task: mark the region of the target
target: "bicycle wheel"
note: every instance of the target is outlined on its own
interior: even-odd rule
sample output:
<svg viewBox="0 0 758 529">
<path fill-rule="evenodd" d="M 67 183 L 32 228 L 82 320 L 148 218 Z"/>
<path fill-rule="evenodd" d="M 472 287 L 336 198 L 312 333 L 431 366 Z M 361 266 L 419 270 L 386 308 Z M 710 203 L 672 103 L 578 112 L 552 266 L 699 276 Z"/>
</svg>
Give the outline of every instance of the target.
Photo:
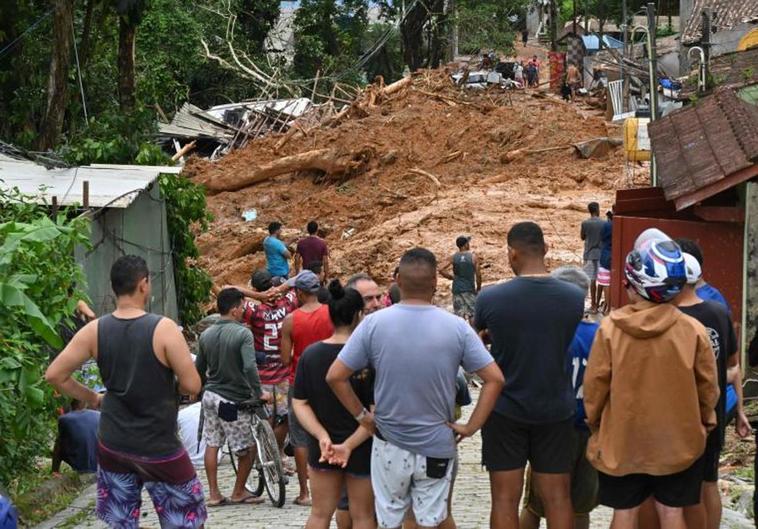
<svg viewBox="0 0 758 529">
<path fill-rule="evenodd" d="M 274 506 L 281 508 L 285 502 L 285 496 L 286 492 L 284 471 L 279 450 L 273 430 L 270 424 L 265 420 L 259 420 L 256 427 L 257 435 L 258 460 L 260 464 L 262 478 L 259 482 L 259 488 L 261 480 L 264 483 L 268 495 Z"/>
<path fill-rule="evenodd" d="M 256 457 L 253 468 L 247 478 L 245 486 L 246 490 L 255 496 L 261 496 L 264 488 L 264 483 L 261 478 L 262 470 L 259 463 L 259 459 Z M 227 443 L 227 450 L 235 475 L 237 475 L 238 467 L 237 457 L 229 445 Z"/>
</svg>

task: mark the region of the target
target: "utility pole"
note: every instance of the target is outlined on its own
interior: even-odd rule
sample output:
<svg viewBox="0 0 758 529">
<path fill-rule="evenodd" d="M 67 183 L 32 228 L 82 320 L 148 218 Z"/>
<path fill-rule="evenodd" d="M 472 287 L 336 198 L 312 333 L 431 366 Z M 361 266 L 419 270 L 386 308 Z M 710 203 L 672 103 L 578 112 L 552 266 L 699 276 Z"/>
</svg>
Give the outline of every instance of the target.
<svg viewBox="0 0 758 529">
<path fill-rule="evenodd" d="M 649 85 L 650 91 L 650 122 L 656 121 L 658 111 L 657 92 L 657 81 L 656 34 L 657 24 L 655 8 L 655 3 L 649 1 L 647 5 L 648 37 L 649 71 L 650 81 Z M 650 169 L 652 186 L 657 186 L 657 169 L 654 156 L 651 156 L 651 162 Z"/>
<path fill-rule="evenodd" d="M 577 33 L 577 0 L 573 0 L 572 24 L 572 30 L 575 36 Z"/>
<path fill-rule="evenodd" d="M 447 0 L 447 20 L 449 25 L 450 33 L 449 37 L 451 54 L 451 61 L 454 61 L 458 55 L 459 51 L 458 46 L 458 28 L 459 30 L 456 8 L 456 0 Z"/>
<path fill-rule="evenodd" d="M 557 13 L 556 0 L 550 0 L 549 7 L 549 21 L 550 27 L 549 29 L 550 33 L 551 51 L 557 51 Z"/>
<path fill-rule="evenodd" d="M 709 75 L 709 70 L 711 51 L 711 38 L 712 28 L 711 24 L 712 18 L 711 8 L 704 8 L 702 12 L 702 31 L 701 46 L 703 50 L 705 69 L 706 90 L 709 89 L 711 84 L 708 79 Z"/>
<path fill-rule="evenodd" d="M 622 51 L 622 59 L 620 63 L 620 77 L 622 84 L 622 112 L 626 112 L 627 106 L 626 84 L 624 59 L 626 58 L 628 52 L 627 45 L 627 0 L 622 0 L 622 20 L 621 25 L 623 46 Z"/>
</svg>

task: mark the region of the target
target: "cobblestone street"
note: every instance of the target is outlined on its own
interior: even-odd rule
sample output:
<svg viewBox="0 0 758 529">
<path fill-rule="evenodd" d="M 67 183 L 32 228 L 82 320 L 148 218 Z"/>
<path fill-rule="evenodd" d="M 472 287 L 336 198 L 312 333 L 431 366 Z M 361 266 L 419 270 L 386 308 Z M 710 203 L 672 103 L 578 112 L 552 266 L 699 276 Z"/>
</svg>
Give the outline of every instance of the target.
<svg viewBox="0 0 758 529">
<path fill-rule="evenodd" d="M 462 529 L 482 529 L 488 527 L 490 504 L 488 476 L 480 466 L 481 437 L 477 435 L 462 442 L 459 449 L 460 463 L 459 474 L 455 484 L 453 508 L 458 527 Z M 255 529 L 288 528 L 303 527 L 310 509 L 291 504 L 297 493 L 297 479 L 292 476 L 287 487 L 287 503 L 280 509 L 273 507 L 270 502 L 261 505 L 247 506 L 232 505 L 209 509 L 208 528 Z M 94 485 L 86 490 L 70 509 L 47 523 L 41 525 L 36 529 L 50 529 L 68 522 L 68 527 L 99 529 L 107 526 L 96 519 L 94 513 L 95 489 Z M 234 479 L 234 472 L 226 457 L 219 469 L 219 479 L 223 494 L 230 494 Z M 158 529 L 159 525 L 149 497 L 144 494 L 141 527 Z M 601 508 L 593 513 L 593 528 L 608 528 L 610 519 L 609 511 Z M 205 475 L 202 469 L 198 471 L 205 485 Z M 469 414 L 474 406 L 468 406 L 465 410 Z"/>
<path fill-rule="evenodd" d="M 489 525 L 490 498 L 488 476 L 482 469 L 480 463 L 481 436 L 477 435 L 464 441 L 459 446 L 460 468 L 454 491 L 453 511 L 459 529 L 486 529 Z M 206 528 L 252 529 L 303 528 L 310 509 L 291 504 L 297 493 L 297 479 L 292 476 L 287 487 L 287 503 L 280 509 L 273 507 L 270 502 L 261 505 L 247 506 L 231 505 L 210 509 Z M 94 485 L 86 490 L 67 510 L 45 523 L 39 525 L 34 529 L 52 529 L 56 527 L 98 529 L 106 529 L 106 525 L 96 519 L 94 512 L 96 494 Z M 159 524 L 149 498 L 145 493 L 143 497 L 142 520 L 140 526 L 144 528 L 159 529 Z M 219 469 L 219 481 L 223 493 L 229 495 L 234 481 L 234 472 L 226 457 Z M 736 513 L 725 510 L 722 528 L 747 529 L 752 527 L 748 520 Z M 592 514 L 591 529 L 606 529 L 610 526 L 611 510 L 599 506 Z M 472 411 L 473 405 L 465 408 L 465 417 Z M 199 473 L 205 485 L 205 472 L 200 468 Z"/>
</svg>

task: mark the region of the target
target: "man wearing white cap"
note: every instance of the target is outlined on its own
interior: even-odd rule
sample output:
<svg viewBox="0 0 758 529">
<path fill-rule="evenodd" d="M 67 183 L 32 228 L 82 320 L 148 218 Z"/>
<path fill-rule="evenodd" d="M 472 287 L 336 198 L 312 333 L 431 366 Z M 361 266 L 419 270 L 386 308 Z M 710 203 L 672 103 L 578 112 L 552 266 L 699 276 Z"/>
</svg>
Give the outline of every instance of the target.
<svg viewBox="0 0 758 529">
<path fill-rule="evenodd" d="M 698 297 L 696 287 L 702 276 L 702 270 L 698 261 L 692 254 L 684 253 L 687 279 L 687 284 L 674 301 L 681 311 L 699 321 L 706 328 L 716 359 L 720 397 L 716 407 L 717 427 L 709 434 L 704 455 L 705 465 L 700 504 L 685 508 L 684 512 L 688 527 L 705 527 L 709 529 L 719 529 L 721 514 L 721 500 L 717 484 L 718 480 L 719 456 L 723 446 L 726 427 L 726 389 L 728 383 L 734 383 L 738 396 L 736 428 L 739 437 L 746 437 L 752 432 L 742 405 L 741 378 L 737 342 L 732 321 L 726 308 L 715 301 L 705 301 Z"/>
</svg>

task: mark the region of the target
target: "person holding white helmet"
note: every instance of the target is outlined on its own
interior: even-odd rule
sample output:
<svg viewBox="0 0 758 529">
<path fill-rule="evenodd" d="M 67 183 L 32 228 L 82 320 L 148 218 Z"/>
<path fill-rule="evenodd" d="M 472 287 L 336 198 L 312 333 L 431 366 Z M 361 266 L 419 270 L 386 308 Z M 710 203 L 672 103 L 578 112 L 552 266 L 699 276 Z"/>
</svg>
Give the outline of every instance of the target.
<svg viewBox="0 0 758 529">
<path fill-rule="evenodd" d="M 663 529 L 686 529 L 682 507 L 699 504 L 707 435 L 717 424 L 715 409 L 719 394 L 715 359 L 708 334 L 702 324 L 678 310 L 671 302 L 682 290 L 686 282 L 685 261 L 679 247 L 667 237 L 646 240 L 628 254 L 624 269 L 624 282 L 631 304 L 613 312 L 602 321 L 593 344 L 584 378 L 584 403 L 591 434 L 587 451 L 588 460 L 599 472 L 599 503 L 615 509 L 611 529 L 634 529 L 637 525 L 640 506 L 652 496 Z"/>
</svg>

